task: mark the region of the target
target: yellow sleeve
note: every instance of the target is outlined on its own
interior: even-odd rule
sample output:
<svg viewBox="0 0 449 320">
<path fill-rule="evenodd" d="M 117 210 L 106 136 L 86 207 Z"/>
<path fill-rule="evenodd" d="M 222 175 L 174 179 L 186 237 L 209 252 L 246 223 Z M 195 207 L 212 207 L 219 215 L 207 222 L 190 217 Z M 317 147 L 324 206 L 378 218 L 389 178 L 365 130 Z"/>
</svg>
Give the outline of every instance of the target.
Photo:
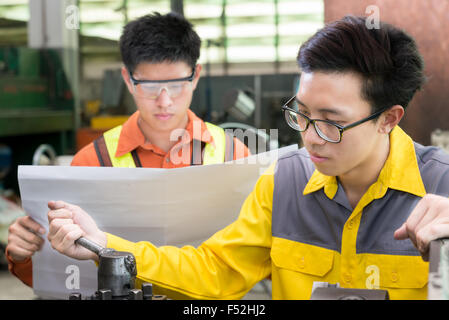
<svg viewBox="0 0 449 320">
<path fill-rule="evenodd" d="M 121 251 L 127 251 L 133 253 L 137 261 L 138 280 L 152 283 L 160 287 L 177 292 L 195 299 L 238 299 L 243 297 L 256 283 L 270 275 L 271 271 L 270 249 L 272 240 L 271 229 L 271 218 L 275 163 L 259 178 L 253 190 L 244 202 L 237 220 L 225 228 L 216 233 L 197 248 L 190 246 L 179 248 L 172 246 L 165 246 L 157 247 L 148 242 L 140 242 L 134 243 L 107 233 L 107 247 Z"/>
</svg>

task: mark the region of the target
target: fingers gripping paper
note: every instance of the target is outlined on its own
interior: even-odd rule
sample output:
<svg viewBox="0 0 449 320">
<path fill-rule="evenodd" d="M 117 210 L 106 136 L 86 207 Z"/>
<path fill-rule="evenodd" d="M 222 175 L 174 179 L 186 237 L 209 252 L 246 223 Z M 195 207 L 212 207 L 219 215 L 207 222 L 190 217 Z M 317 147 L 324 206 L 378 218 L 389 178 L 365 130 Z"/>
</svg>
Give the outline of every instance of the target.
<svg viewBox="0 0 449 320">
<path fill-rule="evenodd" d="M 157 245 L 198 245 L 219 230 L 230 224 L 237 218 L 242 204 L 254 186 L 258 178 L 278 156 L 296 149 L 296 145 L 287 147 L 246 158 L 222 164 L 190 167 L 175 169 L 82 167 L 42 166 L 20 166 L 18 175 L 22 202 L 25 212 L 46 228 L 48 233 L 47 204 L 49 200 L 61 200 L 80 206 L 93 217 L 100 229 L 132 241 L 149 241 Z M 45 235 L 45 243 L 42 249 L 33 255 L 33 286 L 35 294 L 44 298 L 58 298 L 67 299 L 71 292 L 80 292 L 85 296 L 91 296 L 97 289 L 97 268 L 93 261 L 79 261 L 65 256 L 52 249 Z"/>
</svg>

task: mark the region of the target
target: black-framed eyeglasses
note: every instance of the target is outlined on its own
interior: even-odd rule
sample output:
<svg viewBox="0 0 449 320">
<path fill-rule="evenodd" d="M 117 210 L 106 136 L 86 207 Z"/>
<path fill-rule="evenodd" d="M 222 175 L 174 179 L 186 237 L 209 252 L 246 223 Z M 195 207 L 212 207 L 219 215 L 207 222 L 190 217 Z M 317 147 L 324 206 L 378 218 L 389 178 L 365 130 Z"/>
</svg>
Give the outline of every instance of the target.
<svg viewBox="0 0 449 320">
<path fill-rule="evenodd" d="M 312 119 L 298 111 L 298 103 L 295 95 L 286 102 L 282 107 L 287 124 L 293 129 L 302 132 L 306 131 L 310 123 L 312 123 L 317 134 L 326 141 L 333 143 L 338 143 L 341 141 L 343 132 L 347 130 L 355 127 L 370 120 L 372 120 L 379 116 L 390 107 L 386 107 L 365 118 L 345 126 L 340 125 L 334 122 L 328 120 Z"/>
<path fill-rule="evenodd" d="M 191 75 L 187 77 L 167 80 L 139 80 L 134 78 L 131 72 L 128 71 L 131 81 L 133 85 L 134 92 L 137 96 L 148 99 L 154 100 L 158 98 L 162 90 L 165 89 L 168 94 L 171 98 L 176 98 L 184 91 L 187 86 L 191 85 L 192 82 L 195 76 L 195 68 L 193 68 Z"/>
</svg>

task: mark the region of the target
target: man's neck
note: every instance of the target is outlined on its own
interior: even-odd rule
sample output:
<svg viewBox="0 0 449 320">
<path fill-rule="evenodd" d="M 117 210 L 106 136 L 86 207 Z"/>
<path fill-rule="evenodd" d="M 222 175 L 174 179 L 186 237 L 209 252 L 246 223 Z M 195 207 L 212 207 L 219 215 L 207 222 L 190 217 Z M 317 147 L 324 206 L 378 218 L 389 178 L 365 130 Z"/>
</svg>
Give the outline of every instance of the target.
<svg viewBox="0 0 449 320">
<path fill-rule="evenodd" d="M 180 129 L 186 129 L 188 122 L 188 117 L 186 113 L 184 120 L 179 124 L 177 128 L 165 131 L 155 130 L 149 127 L 139 118 L 138 122 L 138 126 L 145 138 L 145 143 L 150 143 L 156 146 L 165 152 L 168 152 L 178 141 L 178 139 L 172 141 L 171 137 L 173 130 Z"/>
<path fill-rule="evenodd" d="M 381 140 L 378 147 L 374 149 L 377 151 L 373 152 L 370 160 L 364 163 L 345 174 L 338 177 L 339 180 L 344 189 L 349 202 L 354 209 L 362 197 L 372 184 L 376 182 L 381 171 L 388 157 L 390 148 L 389 141 L 389 137 L 387 134 L 386 138 Z"/>
</svg>

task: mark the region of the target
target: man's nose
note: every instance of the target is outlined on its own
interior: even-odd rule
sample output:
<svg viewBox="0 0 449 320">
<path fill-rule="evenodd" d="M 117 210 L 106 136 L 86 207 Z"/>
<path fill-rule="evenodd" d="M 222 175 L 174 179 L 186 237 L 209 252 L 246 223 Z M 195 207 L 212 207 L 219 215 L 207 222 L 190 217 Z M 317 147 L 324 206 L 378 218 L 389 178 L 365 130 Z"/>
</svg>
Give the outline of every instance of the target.
<svg viewBox="0 0 449 320">
<path fill-rule="evenodd" d="M 172 103 L 168 90 L 166 88 L 162 88 L 158 97 L 156 100 L 158 106 L 163 107 L 167 107 L 171 105 Z"/>
<path fill-rule="evenodd" d="M 303 132 L 302 133 L 302 140 L 303 138 L 305 144 L 312 145 L 322 145 L 326 143 L 326 140 L 325 140 L 319 136 L 316 130 L 316 129 L 312 123 L 310 123 L 307 129 Z"/>
</svg>

